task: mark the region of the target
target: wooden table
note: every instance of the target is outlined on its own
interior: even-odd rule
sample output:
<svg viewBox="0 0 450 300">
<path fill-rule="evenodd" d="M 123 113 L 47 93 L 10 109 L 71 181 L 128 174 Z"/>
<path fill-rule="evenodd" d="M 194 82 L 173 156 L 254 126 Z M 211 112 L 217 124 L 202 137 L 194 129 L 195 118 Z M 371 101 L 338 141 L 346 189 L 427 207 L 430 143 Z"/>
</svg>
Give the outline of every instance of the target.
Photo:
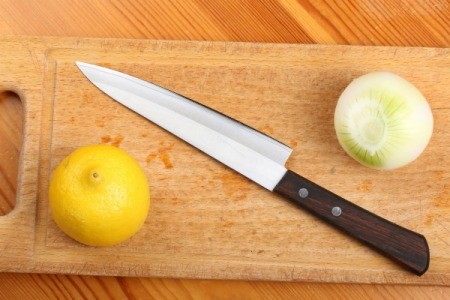
<svg viewBox="0 0 450 300">
<path fill-rule="evenodd" d="M 447 0 L 409 1 L 384 0 L 378 1 L 277 0 L 263 1 L 256 0 L 224 1 L 216 0 L 168 1 L 121 1 L 105 0 L 96 2 L 63 0 L 55 1 L 0 1 L 0 35 L 39 35 L 191 40 L 230 41 L 285 43 L 302 43 L 450 47 L 450 4 Z M 2 273 L 0 277 L 0 298 L 8 299 L 17 298 L 140 298 L 250 299 L 299 298 L 314 299 L 333 298 L 384 298 L 407 299 L 414 298 L 443 299 L 450 294 L 450 287 L 391 285 L 366 285 L 344 284 L 227 281 L 78 276 Z M 0 100 L 0 215 L 8 213 L 14 206 L 23 117 L 21 103 L 14 94 L 2 93 Z"/>
</svg>

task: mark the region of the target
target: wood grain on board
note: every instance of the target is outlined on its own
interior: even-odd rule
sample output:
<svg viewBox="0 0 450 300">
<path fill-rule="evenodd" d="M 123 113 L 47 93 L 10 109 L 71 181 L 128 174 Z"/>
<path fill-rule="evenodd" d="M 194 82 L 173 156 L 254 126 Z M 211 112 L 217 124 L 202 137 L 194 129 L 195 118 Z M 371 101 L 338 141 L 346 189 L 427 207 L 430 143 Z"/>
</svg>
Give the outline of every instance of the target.
<svg viewBox="0 0 450 300">
<path fill-rule="evenodd" d="M 333 1 L 261 1 L 228 1 L 226 5 L 219 1 L 149 1 L 137 4 L 133 1 L 104 1 L 84 3 L 65 1 L 0 1 L 0 33 L 8 35 L 44 35 L 130 38 L 207 40 L 261 42 L 277 42 L 377 45 L 422 46 L 449 47 L 450 43 L 449 24 L 450 10 L 448 1 L 342 1 L 337 3 Z M 283 297 L 292 297 L 303 294 L 312 297 L 333 296 L 337 293 L 350 296 L 394 295 L 406 298 L 413 296 L 436 299 L 443 298 L 447 289 L 421 286 L 324 284 L 255 282 L 195 281 L 163 279 L 111 278 L 111 282 L 118 280 L 123 291 L 128 291 L 130 296 L 177 297 L 184 298 L 198 294 L 198 290 L 219 291 L 215 296 L 230 295 L 230 289 L 241 291 L 241 295 L 255 295 L 260 297 L 266 294 Z M 121 295 L 107 277 L 28 275 L 2 274 L 0 282 L 4 295 L 21 295 L 19 287 L 25 286 L 38 295 L 71 295 L 75 287 L 81 287 L 82 295 L 102 295 L 106 290 Z M 1 154 L 0 195 L 2 211 L 6 214 L 15 203 L 14 193 L 20 144 L 20 134 L 16 133 L 23 114 L 18 99 L 2 95 L 1 108 Z M 360 188 L 364 190 L 372 190 L 374 181 L 365 180 Z M 425 219 L 425 224 L 435 224 L 433 217 Z M 448 203 L 448 199 L 442 198 L 442 203 Z M 187 287 L 188 293 L 179 292 Z M 105 286 L 97 282 L 109 282 Z M 8 177 L 10 184 L 3 182 Z"/>
</svg>

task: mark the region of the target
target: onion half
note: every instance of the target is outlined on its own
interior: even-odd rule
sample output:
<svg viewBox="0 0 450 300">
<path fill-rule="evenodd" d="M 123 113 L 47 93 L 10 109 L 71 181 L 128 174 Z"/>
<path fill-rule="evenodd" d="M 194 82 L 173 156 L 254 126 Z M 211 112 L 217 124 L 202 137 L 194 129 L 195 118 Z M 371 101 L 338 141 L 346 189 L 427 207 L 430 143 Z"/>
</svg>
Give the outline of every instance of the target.
<svg viewBox="0 0 450 300">
<path fill-rule="evenodd" d="M 417 88 L 401 77 L 389 72 L 374 72 L 359 77 L 349 84 L 340 97 L 337 104 L 334 117 L 334 125 L 339 142 L 345 151 L 353 158 L 365 166 L 378 169 L 393 169 L 401 167 L 415 160 L 425 149 L 431 137 L 433 129 L 433 116 L 429 104 Z"/>
</svg>

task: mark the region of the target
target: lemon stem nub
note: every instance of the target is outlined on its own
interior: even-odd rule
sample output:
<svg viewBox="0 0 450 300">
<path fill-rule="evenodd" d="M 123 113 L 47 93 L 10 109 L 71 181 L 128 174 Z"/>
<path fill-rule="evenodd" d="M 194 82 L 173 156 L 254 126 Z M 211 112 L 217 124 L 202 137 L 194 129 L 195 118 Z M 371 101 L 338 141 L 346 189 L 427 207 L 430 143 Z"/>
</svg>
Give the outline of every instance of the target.
<svg viewBox="0 0 450 300">
<path fill-rule="evenodd" d="M 91 175 L 95 178 L 99 177 L 98 176 L 98 173 L 95 172 Z"/>
</svg>

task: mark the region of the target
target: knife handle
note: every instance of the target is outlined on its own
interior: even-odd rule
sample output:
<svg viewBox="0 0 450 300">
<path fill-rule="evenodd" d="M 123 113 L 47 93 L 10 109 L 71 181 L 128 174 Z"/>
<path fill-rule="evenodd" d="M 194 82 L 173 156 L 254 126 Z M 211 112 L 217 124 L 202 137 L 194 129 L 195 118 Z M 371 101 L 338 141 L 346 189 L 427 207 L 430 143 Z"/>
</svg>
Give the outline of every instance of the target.
<svg viewBox="0 0 450 300">
<path fill-rule="evenodd" d="M 281 195 L 286 197 L 294 203 L 310 212 L 353 237 L 367 244 L 387 256 L 410 269 L 419 276 L 425 273 L 429 266 L 430 255 L 426 238 L 422 235 L 402 227 L 378 216 L 350 202 L 314 183 L 293 172 L 288 170 L 284 176 L 274 189 L 274 191 Z"/>
</svg>

